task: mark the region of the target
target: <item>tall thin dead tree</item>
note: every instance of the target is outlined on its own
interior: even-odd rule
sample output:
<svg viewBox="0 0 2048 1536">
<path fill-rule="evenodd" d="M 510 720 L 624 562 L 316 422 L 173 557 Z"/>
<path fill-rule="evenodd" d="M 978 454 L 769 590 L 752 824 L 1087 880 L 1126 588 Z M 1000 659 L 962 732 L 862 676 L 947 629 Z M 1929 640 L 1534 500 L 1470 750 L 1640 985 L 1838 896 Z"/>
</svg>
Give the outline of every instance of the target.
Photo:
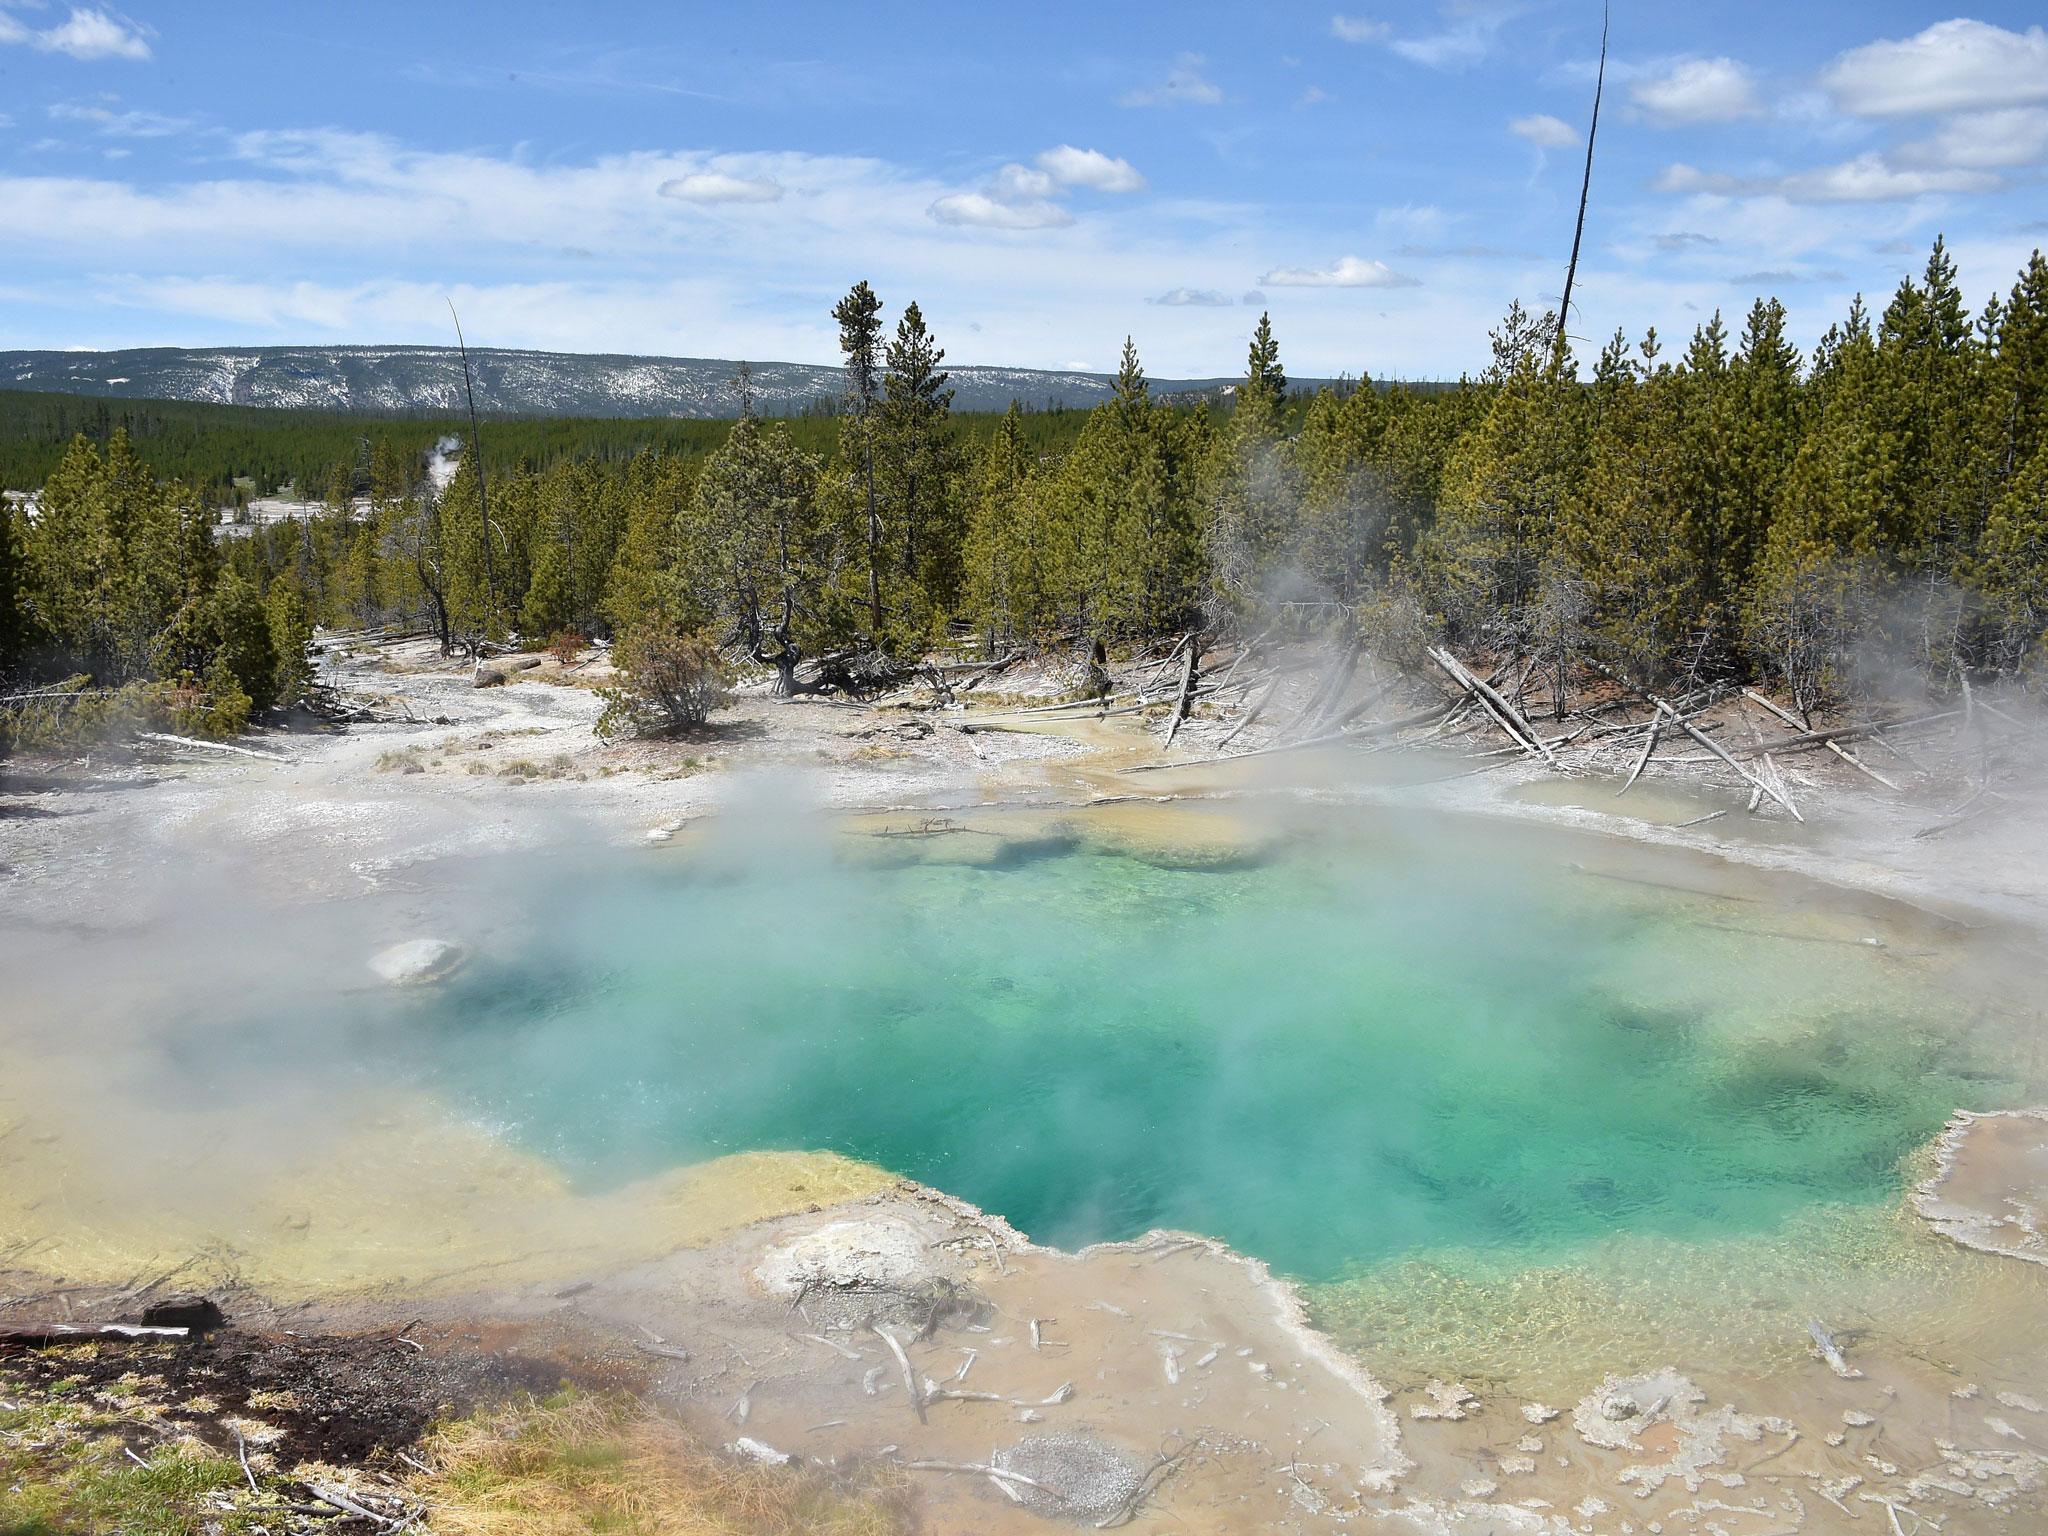
<svg viewBox="0 0 2048 1536">
<path fill-rule="evenodd" d="M 1588 133 L 1581 192 L 1577 213 L 1574 237 L 1559 309 L 1553 365 L 1561 368 L 1567 345 L 1567 326 L 1589 199 L 1590 183 L 1601 102 L 1604 89 L 1604 70 L 1607 53 L 1610 14 L 1608 5 L 1603 2 L 1603 27 L 1592 114 Z"/>
<path fill-rule="evenodd" d="M 448 301 L 457 334 L 465 381 L 465 391 L 471 428 L 470 451 L 478 485 L 482 548 L 486 591 L 486 605 L 481 638 L 487 638 L 492 615 L 497 607 L 492 557 L 492 532 L 488 513 L 484 466 L 480 449 L 480 433 L 474 397 L 472 374 L 460 322 L 451 297 Z"/>
</svg>

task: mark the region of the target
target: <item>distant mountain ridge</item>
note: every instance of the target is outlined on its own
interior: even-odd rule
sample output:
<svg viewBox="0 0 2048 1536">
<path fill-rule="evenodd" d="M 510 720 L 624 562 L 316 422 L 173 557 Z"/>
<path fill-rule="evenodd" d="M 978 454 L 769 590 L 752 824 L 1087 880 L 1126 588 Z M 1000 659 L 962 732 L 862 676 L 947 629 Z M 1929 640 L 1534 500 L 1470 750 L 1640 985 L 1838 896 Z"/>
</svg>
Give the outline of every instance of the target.
<svg viewBox="0 0 2048 1536">
<path fill-rule="evenodd" d="M 454 347 L 354 346 L 150 348 L 97 352 L 0 350 L 0 387 L 117 397 L 391 414 L 451 412 L 465 408 L 461 356 Z M 470 352 L 479 409 L 493 414 L 716 418 L 738 415 L 737 361 L 479 348 Z M 958 411 L 1002 411 L 1015 399 L 1027 408 L 1090 407 L 1112 395 L 1112 375 L 1085 372 L 961 365 L 949 369 Z M 749 366 L 758 411 L 784 416 L 840 396 L 844 377 L 836 367 L 762 361 Z M 1235 379 L 1153 380 L 1160 394 L 1227 396 Z"/>
</svg>

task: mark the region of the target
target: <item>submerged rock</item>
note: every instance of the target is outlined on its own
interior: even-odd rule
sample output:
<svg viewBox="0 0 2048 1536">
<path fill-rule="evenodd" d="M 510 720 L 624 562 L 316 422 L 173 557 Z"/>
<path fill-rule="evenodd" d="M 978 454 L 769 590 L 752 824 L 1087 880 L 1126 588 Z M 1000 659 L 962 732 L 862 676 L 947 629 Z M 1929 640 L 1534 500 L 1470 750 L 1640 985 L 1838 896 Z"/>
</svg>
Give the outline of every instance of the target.
<svg viewBox="0 0 2048 1536">
<path fill-rule="evenodd" d="M 370 968 L 386 983 L 394 985 L 414 985 L 440 980 L 453 973 L 463 962 L 466 953 L 459 946 L 446 941 L 424 938 L 399 943 L 379 952 L 369 962 Z"/>
</svg>

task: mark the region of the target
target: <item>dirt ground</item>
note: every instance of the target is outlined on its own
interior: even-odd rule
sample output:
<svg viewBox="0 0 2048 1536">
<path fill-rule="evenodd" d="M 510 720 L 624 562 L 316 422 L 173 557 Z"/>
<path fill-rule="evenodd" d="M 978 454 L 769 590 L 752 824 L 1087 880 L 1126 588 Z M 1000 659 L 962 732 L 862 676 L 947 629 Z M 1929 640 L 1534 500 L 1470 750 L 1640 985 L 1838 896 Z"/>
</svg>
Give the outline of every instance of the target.
<svg viewBox="0 0 2048 1536">
<path fill-rule="evenodd" d="M 721 1437 L 816 1461 L 879 1456 L 911 1467 L 934 1531 L 1035 1532 L 1116 1522 L 1141 1530 L 1636 1533 L 2048 1529 L 2048 1333 L 2032 1322 L 1970 1359 L 1928 1358 L 1905 1341 L 1853 1341 L 1837 1370 L 1817 1345 L 1808 1370 L 1766 1380 L 1655 1361 L 1558 1404 L 1519 1400 L 1483 1382 L 1381 1381 L 1308 1329 L 1294 1291 L 1215 1243 L 1171 1234 L 1069 1254 L 1036 1247 L 993 1218 L 927 1190 L 793 1163 L 742 1167 L 589 1208 L 471 1128 L 438 1125 L 431 1104 L 385 1104 L 353 1154 L 458 1170 L 422 1192 L 403 1260 L 363 1235 L 399 1213 L 367 1208 L 262 1275 L 196 1263 L 177 1278 L 218 1288 L 236 1326 L 206 1344 L 160 1350 L 166 1378 L 216 1396 L 262 1391 L 265 1370 L 311 1384 L 291 1448 L 346 1461 L 380 1455 L 455 1405 L 565 1379 L 629 1385 L 688 1412 Z M 598 841 L 681 851 L 708 817 L 761 796 L 827 815 L 884 857 L 894 836 L 980 847 L 954 824 L 975 807 L 996 835 L 1041 835 L 1050 809 L 1083 836 L 1198 860 L 1240 856 L 1257 841 L 1256 803 L 1405 805 L 1547 823 L 1804 875 L 1977 923 L 2048 932 L 2042 780 L 2024 724 L 1867 748 L 1896 791 L 1825 751 L 1786 752 L 1772 764 L 1807 819 L 1745 813 L 1748 791 L 1706 754 L 1674 747 L 1619 798 L 1633 749 L 1621 744 L 1560 774 L 1480 726 L 1395 749 L 1354 742 L 1276 751 L 1311 709 L 1326 666 L 1305 648 L 1272 677 L 1267 713 L 1216 761 L 1243 713 L 1200 705 L 1166 750 L 1164 713 L 1030 715 L 1074 685 L 1069 668 L 1015 669 L 951 708 L 915 692 L 878 707 L 747 694 L 693 739 L 609 745 L 592 739 L 603 663 L 523 669 L 493 688 L 415 643 L 329 649 L 322 675 L 369 719 L 249 738 L 262 757 L 167 747 L 0 770 L 0 875 L 16 943 L 105 943 L 159 913 L 168 881 L 212 873 L 279 899 L 404 903 L 409 871 L 443 858 Z M 143 1293 L 120 1279 L 175 1253 L 177 1228 L 129 1229 L 45 1115 L 88 1077 L 0 1082 L 0 1294 L 0 1320 L 132 1314 Z M 1952 1226 L 2039 1241 L 2012 1212 L 2042 1209 L 2039 1142 L 2002 1123 L 1957 1132 L 1921 1201 Z M 1699 720 L 1729 743 L 1775 727 L 1734 699 Z M 1344 699 L 1382 687 L 1367 665 Z"/>
</svg>

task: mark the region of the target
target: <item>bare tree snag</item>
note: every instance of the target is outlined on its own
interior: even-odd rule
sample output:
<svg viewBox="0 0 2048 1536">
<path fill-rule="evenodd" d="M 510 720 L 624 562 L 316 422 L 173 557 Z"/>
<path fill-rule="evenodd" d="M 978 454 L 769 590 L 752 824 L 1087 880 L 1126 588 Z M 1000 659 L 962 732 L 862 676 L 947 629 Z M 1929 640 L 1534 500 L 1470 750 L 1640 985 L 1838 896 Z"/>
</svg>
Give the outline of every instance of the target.
<svg viewBox="0 0 2048 1536">
<path fill-rule="evenodd" d="M 1603 25 L 1595 94 L 1587 141 L 1583 177 L 1572 248 L 1561 298 L 1553 356 L 1553 370 L 1561 369 L 1567 346 L 1567 326 L 1588 205 L 1599 113 L 1604 87 L 1604 70 L 1608 43 L 1609 7 L 1603 3 Z"/>
<path fill-rule="evenodd" d="M 1180 726 L 1189 712 L 1197 674 L 1197 658 L 1201 648 L 1200 635 L 1191 631 L 1184 639 L 1185 653 L 1181 679 L 1174 705 L 1171 711 L 1163 746 L 1170 748 Z"/>
</svg>

